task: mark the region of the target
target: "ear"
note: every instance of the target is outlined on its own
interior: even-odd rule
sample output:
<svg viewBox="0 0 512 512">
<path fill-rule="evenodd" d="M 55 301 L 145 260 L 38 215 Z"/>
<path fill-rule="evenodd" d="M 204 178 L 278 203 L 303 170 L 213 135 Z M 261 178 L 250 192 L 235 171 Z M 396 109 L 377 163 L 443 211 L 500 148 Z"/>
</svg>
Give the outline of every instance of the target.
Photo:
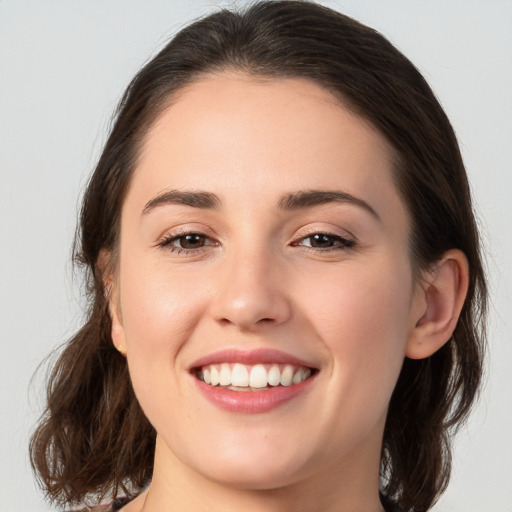
<svg viewBox="0 0 512 512">
<path fill-rule="evenodd" d="M 126 355 L 126 346 L 119 297 L 119 284 L 115 276 L 114 265 L 112 261 L 112 253 L 102 248 L 98 258 L 97 264 L 102 276 L 105 298 L 108 304 L 110 319 L 111 317 L 111 338 L 116 349 L 124 356 Z"/>
<path fill-rule="evenodd" d="M 452 249 L 445 254 L 432 270 L 425 273 L 415 292 L 413 318 L 414 324 L 406 346 L 406 356 L 412 359 L 422 359 L 430 356 L 443 346 L 451 337 L 456 326 L 467 294 L 469 279 L 469 271 L 467 259 L 463 252 L 457 249 Z"/>
</svg>

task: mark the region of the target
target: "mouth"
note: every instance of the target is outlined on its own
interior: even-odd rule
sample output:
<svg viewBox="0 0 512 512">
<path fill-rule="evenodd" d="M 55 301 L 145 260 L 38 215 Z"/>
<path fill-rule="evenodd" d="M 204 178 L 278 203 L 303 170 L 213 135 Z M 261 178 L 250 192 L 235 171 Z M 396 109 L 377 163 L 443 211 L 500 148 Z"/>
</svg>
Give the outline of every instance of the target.
<svg viewBox="0 0 512 512">
<path fill-rule="evenodd" d="M 264 364 L 262 363 L 251 365 L 239 363 L 231 363 L 226 362 L 218 364 L 209 364 L 195 369 L 194 374 L 197 379 L 212 387 L 217 387 L 234 391 L 247 392 L 255 392 L 266 391 L 273 388 L 280 387 L 287 387 L 300 384 L 308 379 L 314 374 L 316 370 L 309 367 L 289 364 L 269 363 Z"/>
<path fill-rule="evenodd" d="M 263 413 L 276 408 L 304 394 L 312 385 L 319 370 L 305 361 L 277 350 L 260 349 L 255 351 L 225 350 L 202 358 L 194 363 L 188 370 L 195 381 L 200 392 L 209 402 L 221 409 L 237 413 Z"/>
</svg>

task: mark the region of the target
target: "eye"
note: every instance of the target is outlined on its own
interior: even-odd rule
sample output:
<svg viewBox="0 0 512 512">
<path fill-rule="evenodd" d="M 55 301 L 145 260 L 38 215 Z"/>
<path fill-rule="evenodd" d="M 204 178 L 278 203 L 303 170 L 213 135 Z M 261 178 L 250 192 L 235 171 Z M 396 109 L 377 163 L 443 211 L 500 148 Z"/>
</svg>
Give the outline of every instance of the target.
<svg viewBox="0 0 512 512">
<path fill-rule="evenodd" d="M 173 240 L 175 244 L 181 248 L 186 249 L 197 249 L 205 246 L 207 241 L 207 237 L 203 235 L 195 233 L 179 236 Z"/>
<path fill-rule="evenodd" d="M 314 233 L 303 238 L 293 244 L 319 250 L 325 250 L 335 249 L 341 250 L 355 246 L 355 242 L 339 235 L 324 233 Z"/>
<path fill-rule="evenodd" d="M 188 233 L 184 233 L 177 235 L 171 235 L 165 238 L 158 244 L 159 246 L 176 252 L 189 251 L 197 251 L 207 246 L 214 245 L 213 240 L 204 234 L 193 232 Z"/>
</svg>

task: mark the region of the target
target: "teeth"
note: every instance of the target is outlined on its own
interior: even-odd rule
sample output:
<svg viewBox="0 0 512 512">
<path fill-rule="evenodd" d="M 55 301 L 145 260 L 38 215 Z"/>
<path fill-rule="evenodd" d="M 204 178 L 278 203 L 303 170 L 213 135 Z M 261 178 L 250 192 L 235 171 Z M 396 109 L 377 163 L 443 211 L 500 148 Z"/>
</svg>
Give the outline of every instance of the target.
<svg viewBox="0 0 512 512">
<path fill-rule="evenodd" d="M 239 387 L 245 387 L 249 386 L 249 374 L 247 368 L 243 365 L 238 363 L 234 365 L 231 375 L 231 385 Z"/>
<path fill-rule="evenodd" d="M 270 365 L 258 364 L 253 366 L 236 363 L 223 363 L 210 365 L 203 367 L 198 375 L 201 380 L 210 385 L 215 386 L 219 385 L 225 387 L 241 391 L 260 390 L 268 389 L 271 386 L 289 386 L 298 384 L 304 381 L 311 376 L 311 369 L 304 367 L 298 367 L 291 365 L 282 365 L 274 364 Z"/>
<path fill-rule="evenodd" d="M 219 384 L 219 373 L 216 367 L 215 366 L 211 366 L 210 369 L 211 386 L 215 386 Z"/>
<path fill-rule="evenodd" d="M 278 366 L 273 364 L 268 373 L 268 384 L 271 386 L 276 386 L 280 384 L 281 373 Z"/>
<path fill-rule="evenodd" d="M 219 375 L 219 382 L 221 386 L 227 386 L 231 384 L 231 370 L 228 364 L 224 363 L 221 367 Z"/>
<path fill-rule="evenodd" d="M 284 369 L 281 375 L 280 384 L 283 386 L 289 386 L 292 384 L 293 378 L 293 367 L 289 365 L 287 365 Z"/>
<path fill-rule="evenodd" d="M 262 388 L 267 386 L 267 382 L 268 378 L 267 372 L 264 366 L 260 364 L 256 364 L 258 365 L 253 366 L 250 373 L 250 378 L 249 383 L 250 387 L 258 388 Z"/>
</svg>

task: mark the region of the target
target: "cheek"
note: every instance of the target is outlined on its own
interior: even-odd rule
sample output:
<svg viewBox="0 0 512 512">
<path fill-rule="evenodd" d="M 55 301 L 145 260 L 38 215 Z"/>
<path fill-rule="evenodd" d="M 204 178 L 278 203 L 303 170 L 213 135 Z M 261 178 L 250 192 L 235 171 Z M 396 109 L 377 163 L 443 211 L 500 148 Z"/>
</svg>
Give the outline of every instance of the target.
<svg viewBox="0 0 512 512">
<path fill-rule="evenodd" d="M 182 370 L 180 355 L 201 317 L 205 302 L 204 291 L 192 284 L 190 273 L 186 276 L 178 272 L 171 272 L 168 264 L 152 261 L 148 263 L 149 258 L 132 254 L 122 261 L 120 267 L 120 281 L 122 321 L 126 343 L 129 371 L 134 390 L 140 404 L 146 415 L 155 426 L 165 430 L 166 426 L 176 421 L 176 411 L 180 410 L 180 393 L 184 392 L 179 376 Z"/>
<path fill-rule="evenodd" d="M 397 266 L 391 262 L 385 265 L 351 267 L 349 271 L 329 272 L 329 276 L 317 277 L 315 286 L 303 286 L 311 291 L 303 303 L 303 309 L 309 311 L 309 318 L 312 328 L 330 354 L 331 366 L 327 369 L 326 380 L 327 389 L 320 414 L 326 430 L 333 429 L 343 433 L 340 438 L 356 441 L 357 435 L 364 436 L 375 429 L 383 428 L 389 402 L 404 360 L 411 303 L 411 280 L 408 264 Z M 342 451 L 347 448 L 339 447 L 334 439 L 332 449 Z"/>
<path fill-rule="evenodd" d="M 309 313 L 309 317 L 314 329 L 318 334 L 331 353 L 334 371 L 342 371 L 344 375 L 351 375 L 357 380 L 362 380 L 358 376 L 373 375 L 394 380 L 401 367 L 405 352 L 410 320 L 412 278 L 407 262 L 384 261 L 376 265 L 334 269 L 325 276 L 316 276 L 315 286 L 303 282 L 302 288 L 310 290 L 306 297 L 302 308 Z"/>
<path fill-rule="evenodd" d="M 195 326 L 205 306 L 205 292 L 198 286 L 194 286 L 194 279 L 179 272 L 172 271 L 167 264 L 153 261 L 149 265 L 144 257 L 138 258 L 134 255 L 122 263 L 120 275 L 121 291 L 121 308 L 127 346 L 130 351 L 142 351 L 149 356 L 156 351 L 169 350 L 176 352 Z"/>
</svg>

